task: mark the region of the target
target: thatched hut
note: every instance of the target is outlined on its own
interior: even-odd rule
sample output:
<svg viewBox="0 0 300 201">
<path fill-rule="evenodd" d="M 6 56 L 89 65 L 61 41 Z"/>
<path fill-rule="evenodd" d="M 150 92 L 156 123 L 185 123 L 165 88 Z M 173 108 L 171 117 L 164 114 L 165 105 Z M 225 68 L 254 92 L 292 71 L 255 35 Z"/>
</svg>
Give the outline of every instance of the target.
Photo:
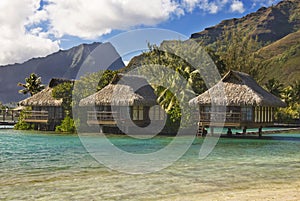
<svg viewBox="0 0 300 201">
<path fill-rule="evenodd" d="M 200 111 L 199 126 L 215 126 L 222 125 L 225 119 L 225 127 L 243 127 L 248 128 L 253 127 L 270 126 L 274 125 L 274 109 L 277 107 L 285 107 L 285 103 L 270 93 L 265 90 L 260 86 L 257 83 L 252 77 L 245 73 L 234 71 L 229 71 L 221 80 L 220 82 L 202 94 L 190 101 L 190 104 L 199 106 Z M 216 95 L 220 89 L 223 90 L 224 97 L 211 97 L 213 93 Z M 225 111 L 219 112 L 218 108 L 219 102 L 225 105 Z M 215 107 L 214 108 L 215 111 L 211 111 L 212 107 L 211 108 L 212 103 Z M 218 119 L 223 121 L 219 123 Z"/>
<path fill-rule="evenodd" d="M 25 117 L 24 121 L 30 123 L 35 124 L 38 129 L 54 130 L 57 125 L 59 125 L 66 115 L 62 106 L 62 99 L 55 99 L 52 95 L 53 88 L 60 84 L 67 82 L 74 82 L 69 80 L 57 78 L 53 78 L 49 83 L 49 84 L 45 89 L 38 93 L 24 100 L 19 102 L 20 106 L 28 107 L 32 108 L 28 111 L 25 111 Z"/>
<path fill-rule="evenodd" d="M 87 123 L 90 125 L 100 125 L 100 128 L 104 128 L 105 133 L 105 128 L 116 128 L 117 124 L 117 121 L 122 121 L 125 127 L 127 122 L 131 120 L 135 124 L 141 127 L 148 125 L 152 121 L 162 121 L 165 117 L 165 112 L 156 102 L 157 97 L 154 92 L 154 90 L 144 78 L 139 76 L 117 75 L 110 84 L 105 87 L 96 93 L 81 100 L 79 104 L 81 108 L 86 108 L 87 112 Z M 110 132 L 115 129 L 106 129 Z"/>
</svg>

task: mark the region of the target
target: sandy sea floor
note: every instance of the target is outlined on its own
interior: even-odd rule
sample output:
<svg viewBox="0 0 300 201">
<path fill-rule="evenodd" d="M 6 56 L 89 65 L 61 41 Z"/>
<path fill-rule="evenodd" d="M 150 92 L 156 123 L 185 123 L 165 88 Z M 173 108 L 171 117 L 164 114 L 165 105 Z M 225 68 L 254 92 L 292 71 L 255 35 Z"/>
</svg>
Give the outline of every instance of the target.
<svg viewBox="0 0 300 201">
<path fill-rule="evenodd" d="M 246 188 L 240 188 L 242 189 L 237 188 L 211 192 L 195 194 L 191 196 L 187 194 L 183 195 L 177 195 L 163 200 L 167 201 L 176 200 L 181 201 L 179 200 L 194 201 L 204 200 L 211 201 L 233 201 L 231 200 L 238 201 L 276 201 L 300 201 L 300 180 L 299 182 L 295 182 L 287 184 L 262 184 L 255 186 L 250 186 Z"/>
</svg>

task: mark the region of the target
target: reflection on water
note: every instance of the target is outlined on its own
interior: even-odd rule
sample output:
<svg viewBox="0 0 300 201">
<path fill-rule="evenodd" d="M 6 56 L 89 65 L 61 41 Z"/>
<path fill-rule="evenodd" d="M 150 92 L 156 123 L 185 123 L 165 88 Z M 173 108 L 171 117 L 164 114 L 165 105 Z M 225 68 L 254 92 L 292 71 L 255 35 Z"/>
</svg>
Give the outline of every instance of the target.
<svg viewBox="0 0 300 201">
<path fill-rule="evenodd" d="M 300 179 L 300 140 L 300 134 L 275 134 L 273 140 L 227 139 L 221 139 L 211 154 L 204 160 L 199 160 L 198 155 L 203 139 L 197 139 L 185 155 L 172 166 L 159 172 L 145 175 L 134 175 L 122 174 L 108 169 L 94 160 L 85 150 L 77 136 L 38 134 L 8 130 L 0 130 L 0 200 L 48 200 L 53 199 L 58 200 L 146 200 L 160 200 L 170 196 L 203 192 L 211 192 L 235 188 L 246 188 L 253 185 L 273 183 L 287 183 Z M 150 140 L 141 141 L 128 138 L 124 136 L 111 136 L 110 141 L 122 149 L 137 153 L 145 153 L 157 150 L 168 144 L 173 139 L 169 137 L 160 137 Z M 96 136 L 91 136 L 89 140 L 95 140 Z"/>
</svg>

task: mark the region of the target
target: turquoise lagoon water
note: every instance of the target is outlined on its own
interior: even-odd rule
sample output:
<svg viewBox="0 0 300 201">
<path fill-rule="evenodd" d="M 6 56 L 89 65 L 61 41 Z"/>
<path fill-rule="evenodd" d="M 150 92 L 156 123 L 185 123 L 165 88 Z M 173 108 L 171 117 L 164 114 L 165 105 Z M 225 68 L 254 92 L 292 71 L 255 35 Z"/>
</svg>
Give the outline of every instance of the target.
<svg viewBox="0 0 300 201">
<path fill-rule="evenodd" d="M 203 139 L 197 139 L 183 157 L 168 168 L 155 173 L 139 175 L 126 174 L 111 170 L 102 165 L 90 156 L 81 143 L 80 139 L 75 135 L 40 134 L 29 132 L 22 132 L 11 130 L 0 130 L 0 200 L 162 200 L 184 194 L 189 195 L 203 193 L 213 193 L 222 190 L 229 190 L 233 188 L 245 188 L 261 184 L 266 185 L 274 183 L 288 183 L 300 180 L 300 134 L 275 134 L 273 140 L 227 139 L 221 139 L 213 151 L 206 159 L 200 160 L 198 156 Z M 141 142 L 124 136 L 110 136 L 110 141 L 123 149 L 135 152 L 151 152 L 151 150 L 157 150 L 167 145 L 173 139 L 169 137 L 160 137 L 150 140 Z M 93 141 L 96 137 L 90 135 L 89 139 Z"/>
</svg>

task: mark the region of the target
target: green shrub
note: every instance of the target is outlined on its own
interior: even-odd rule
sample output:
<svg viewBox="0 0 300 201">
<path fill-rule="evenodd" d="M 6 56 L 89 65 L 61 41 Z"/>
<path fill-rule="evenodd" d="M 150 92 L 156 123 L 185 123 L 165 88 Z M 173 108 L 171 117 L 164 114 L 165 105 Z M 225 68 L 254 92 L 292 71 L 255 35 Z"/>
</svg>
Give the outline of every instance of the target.
<svg viewBox="0 0 300 201">
<path fill-rule="evenodd" d="M 283 123 L 290 123 L 294 122 L 294 120 L 299 118 L 300 116 L 300 104 L 296 103 L 291 106 L 289 106 L 285 108 L 279 108 L 277 112 L 275 114 L 275 119 L 280 122 Z"/>
<path fill-rule="evenodd" d="M 25 117 L 25 115 L 24 111 L 21 111 L 20 114 L 17 124 L 15 124 L 14 129 L 17 130 L 32 130 L 34 129 L 34 125 L 26 122 L 24 121 Z"/>
<path fill-rule="evenodd" d="M 19 123 L 15 124 L 14 129 L 17 130 L 32 130 L 34 129 L 34 125 L 33 125 L 29 123 L 25 122 L 22 120 L 23 121 L 19 121 L 17 122 Z"/>
<path fill-rule="evenodd" d="M 58 132 L 74 133 L 76 132 L 76 129 L 75 122 L 70 116 L 66 116 L 62 122 L 61 125 L 57 126 L 56 125 L 55 131 Z"/>
</svg>

